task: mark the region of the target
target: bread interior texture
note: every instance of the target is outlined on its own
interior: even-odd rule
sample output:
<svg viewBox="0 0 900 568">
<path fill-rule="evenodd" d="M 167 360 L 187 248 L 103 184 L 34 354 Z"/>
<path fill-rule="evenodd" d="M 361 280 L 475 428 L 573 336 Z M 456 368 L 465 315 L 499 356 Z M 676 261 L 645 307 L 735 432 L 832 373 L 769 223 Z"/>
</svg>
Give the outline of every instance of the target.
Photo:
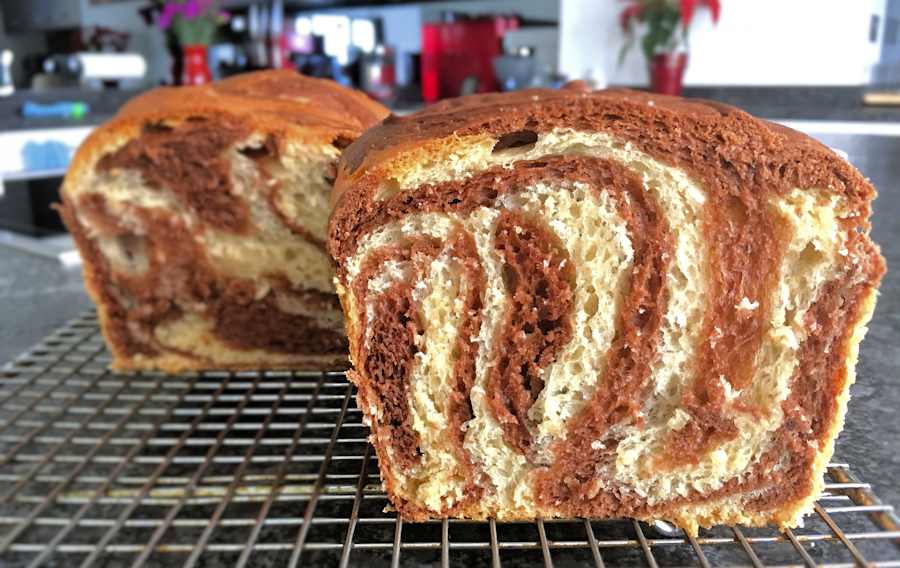
<svg viewBox="0 0 900 568">
<path fill-rule="evenodd" d="M 170 187 L 149 183 L 141 170 L 124 167 L 101 168 L 101 157 L 113 155 L 131 140 L 130 136 L 113 139 L 94 154 L 92 162 L 84 166 L 82 175 L 70 176 L 64 191 L 78 227 L 99 253 L 87 261 L 104 265 L 99 277 L 100 268 L 91 266 L 88 281 L 103 318 L 113 317 L 98 289 L 103 286 L 123 310 L 136 309 L 145 298 L 137 297 L 131 285 L 152 277 L 152 272 L 173 264 L 172 253 L 152 244 L 168 232 L 180 235 L 179 249 L 195 256 L 194 265 L 199 273 L 207 265 L 223 290 L 239 281 L 249 302 L 272 302 L 282 314 L 308 317 L 317 327 L 343 335 L 342 316 L 335 303 L 307 302 L 303 294 L 325 297 L 334 293 L 332 262 L 324 249 L 331 186 L 327 174 L 341 152 L 331 144 L 289 141 L 277 153 L 265 152 L 263 134 L 254 134 L 230 144 L 221 155 L 230 164 L 228 200 L 245 204 L 250 215 L 247 230 L 233 231 L 210 223 Z M 276 368 L 296 365 L 301 360 L 314 361 L 322 357 L 260 347 L 237 347 L 216 334 L 217 316 L 210 305 L 186 298 L 177 291 L 195 277 L 188 271 L 165 281 L 154 293 L 161 301 L 172 302 L 180 315 L 166 318 L 149 329 L 130 321 L 126 324 L 134 340 L 152 346 L 155 353 L 120 353 L 113 364 L 121 368 L 160 367 L 173 372 L 195 367 Z M 98 222 L 85 203 L 99 198 L 108 217 L 116 220 L 115 230 Z M 118 337 L 109 337 L 114 352 L 123 340 Z M 329 361 L 342 359 L 339 354 L 324 356 Z"/>
<path fill-rule="evenodd" d="M 465 516 L 525 517 L 554 514 L 536 504 L 534 475 L 552 462 L 554 444 L 565 443 L 567 433 L 601 385 L 635 259 L 635 248 L 621 214 L 606 188 L 549 175 L 465 213 L 413 213 L 366 234 L 345 264 L 347 282 L 354 282 L 368 256 L 393 244 L 425 235 L 448 244 L 459 231 L 473 237 L 484 279 L 479 332 L 467 339 L 477 345 L 476 372 L 470 395 L 472 418 L 464 426 L 464 447 L 488 488 L 483 498 L 465 508 Z M 597 466 L 596 478 L 602 489 L 635 494 L 651 506 L 682 498 L 712 494 L 730 482 L 744 478 L 765 454 L 784 418 L 781 406 L 790 394 L 790 381 L 798 366 L 798 351 L 807 334 L 806 315 L 824 284 L 838 277 L 847 237 L 838 221 L 851 214 L 844 197 L 820 188 L 797 188 L 766 203 L 788 236 L 771 299 L 742 298 L 732 309 L 749 313 L 767 305 L 766 326 L 755 359 L 753 379 L 742 389 L 732 389 L 726 376 L 721 377 L 726 395 L 723 408 L 735 421 L 739 435 L 698 456 L 697 462 L 664 467 L 658 462 L 667 442 L 693 419 L 682 407 L 684 391 L 690 387 L 707 307 L 708 252 L 703 230 L 708 196 L 704 187 L 681 170 L 665 164 L 606 133 L 560 129 L 539 135 L 534 144 L 495 152 L 493 136 L 475 136 L 441 140 L 399 156 L 377 194 L 380 200 L 423 186 L 466 179 L 491 167 L 511 167 L 517 162 L 551 156 L 587 156 L 607 159 L 622 165 L 639 177 L 646 193 L 657 204 L 672 237 L 672 256 L 663 277 L 667 300 L 648 388 L 638 419 L 619 423 L 590 445 L 593 449 L 615 446 L 614 459 Z M 544 226 L 562 243 L 572 264 L 572 337 L 542 371 L 543 386 L 528 412 L 535 451 L 529 459 L 504 440 L 503 430 L 489 404 L 488 378 L 510 298 L 504 286 L 504 269 L 496 247 L 497 222 L 503 211 L 515 212 Z M 436 517 L 465 498 L 467 487 L 460 460 L 447 435 L 449 393 L 461 321 L 468 315 L 462 302 L 467 284 L 460 263 L 445 250 L 426 261 L 427 271 L 412 270 L 415 259 L 384 263 L 370 281 L 364 299 L 342 289 L 352 312 L 362 301 L 366 318 L 376 318 L 377 299 L 395 283 L 415 279 L 413 299 L 424 327 L 415 340 L 417 350 L 409 379 L 408 404 L 422 459 L 415 467 L 391 470 L 393 491 L 403 500 L 419 503 Z M 669 508 L 669 516 L 696 530 L 697 520 L 754 523 L 756 513 L 743 508 L 756 495 L 735 493 Z M 874 291 L 853 324 L 847 384 L 839 395 L 831 432 L 841 429 L 857 346 L 874 305 Z M 789 506 L 780 522 L 791 525 L 812 506 L 813 494 Z M 818 488 L 831 448 L 821 450 L 812 475 Z M 739 411 L 738 402 L 772 409 L 762 417 Z M 364 410 L 377 422 L 380 410 L 374 403 Z M 370 331 L 373 321 L 357 322 Z"/>
</svg>

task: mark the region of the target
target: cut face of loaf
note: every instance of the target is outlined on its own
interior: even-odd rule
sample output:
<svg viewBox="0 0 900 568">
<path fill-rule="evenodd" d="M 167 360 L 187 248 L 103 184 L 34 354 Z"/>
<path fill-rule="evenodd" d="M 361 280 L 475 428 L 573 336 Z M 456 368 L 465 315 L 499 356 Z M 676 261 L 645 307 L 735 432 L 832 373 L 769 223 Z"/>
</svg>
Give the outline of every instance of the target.
<svg viewBox="0 0 900 568">
<path fill-rule="evenodd" d="M 207 87 L 156 90 L 133 101 L 110 123 L 98 129 L 79 150 L 63 186 L 61 212 L 81 251 L 87 287 L 94 299 L 116 369 L 160 369 L 171 372 L 193 369 L 338 368 L 346 365 L 346 345 L 339 304 L 333 290 L 331 261 L 325 250 L 329 199 L 335 164 L 343 147 L 386 113 L 380 106 L 329 81 L 305 78 L 295 73 L 278 71 L 248 74 Z"/>
<path fill-rule="evenodd" d="M 851 165 L 812 140 L 729 107 L 621 91 L 537 91 L 459 99 L 372 129 L 346 151 L 339 167 L 328 247 L 338 263 L 338 289 L 345 311 L 359 405 L 371 426 L 385 487 L 403 518 L 456 517 L 516 519 L 565 516 L 669 519 L 691 532 L 715 523 L 794 526 L 822 489 L 822 474 L 843 420 L 859 344 L 872 311 L 884 263 L 867 234 L 873 189 Z"/>
</svg>

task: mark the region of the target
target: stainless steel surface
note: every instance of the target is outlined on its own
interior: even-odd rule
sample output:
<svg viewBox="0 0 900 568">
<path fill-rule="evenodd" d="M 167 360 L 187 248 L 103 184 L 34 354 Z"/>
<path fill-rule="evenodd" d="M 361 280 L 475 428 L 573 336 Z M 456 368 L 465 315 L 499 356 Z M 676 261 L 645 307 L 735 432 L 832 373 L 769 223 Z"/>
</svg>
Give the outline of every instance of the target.
<svg viewBox="0 0 900 568">
<path fill-rule="evenodd" d="M 715 528 L 694 538 L 631 521 L 541 520 L 534 523 L 488 523 L 452 520 L 408 525 L 382 509 L 388 504 L 379 482 L 377 460 L 366 439 L 368 432 L 352 399 L 354 391 L 341 374 L 266 372 L 231 373 L 217 372 L 170 377 L 152 373 L 121 375 L 106 370 L 109 360 L 92 313 L 68 323 L 0 371 L 0 564 L 5 566 L 72 565 L 186 565 L 290 566 L 513 565 L 745 565 L 900 565 L 900 526 L 891 506 L 879 502 L 868 483 L 855 479 L 847 463 L 830 463 L 826 491 L 805 527 L 781 534 L 773 529 Z"/>
</svg>

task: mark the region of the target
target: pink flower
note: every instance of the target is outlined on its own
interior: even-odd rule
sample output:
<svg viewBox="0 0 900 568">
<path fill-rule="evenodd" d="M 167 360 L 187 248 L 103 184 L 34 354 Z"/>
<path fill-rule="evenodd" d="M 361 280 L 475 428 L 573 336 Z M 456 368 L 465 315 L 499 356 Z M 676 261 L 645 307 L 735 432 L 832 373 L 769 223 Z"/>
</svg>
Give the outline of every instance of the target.
<svg viewBox="0 0 900 568">
<path fill-rule="evenodd" d="M 717 24 L 721 10 L 720 1 L 718 0 L 705 0 L 705 4 L 709 7 L 712 15 L 713 22 Z"/>
<path fill-rule="evenodd" d="M 683 25 L 686 31 L 690 25 L 695 9 L 698 5 L 706 5 L 710 10 L 714 24 L 718 22 L 720 11 L 720 5 L 719 0 L 681 0 L 680 4 L 681 10 L 681 16 Z"/>
<path fill-rule="evenodd" d="M 629 28 L 633 19 L 640 19 L 644 7 L 638 3 L 630 5 L 623 9 L 619 16 L 619 20 L 620 26 L 623 30 L 627 31 Z"/>
</svg>

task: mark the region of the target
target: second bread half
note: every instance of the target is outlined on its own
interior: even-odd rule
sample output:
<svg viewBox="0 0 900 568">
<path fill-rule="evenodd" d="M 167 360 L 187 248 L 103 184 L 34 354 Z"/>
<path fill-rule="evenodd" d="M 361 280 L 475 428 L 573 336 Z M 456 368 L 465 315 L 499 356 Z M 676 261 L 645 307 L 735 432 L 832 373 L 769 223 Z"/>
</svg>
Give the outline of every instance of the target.
<svg viewBox="0 0 900 568">
<path fill-rule="evenodd" d="M 266 71 L 242 75 L 207 86 L 156 89 L 129 102 L 113 120 L 97 129 L 78 150 L 63 186 L 61 212 L 81 251 L 87 288 L 97 306 L 102 329 L 113 356 L 112 367 L 121 370 L 159 369 L 169 372 L 206 369 L 339 368 L 346 365 L 346 344 L 339 305 L 333 289 L 331 262 L 324 248 L 334 166 L 343 148 L 388 112 L 369 98 L 329 81 L 304 77 L 291 71 Z"/>
</svg>

